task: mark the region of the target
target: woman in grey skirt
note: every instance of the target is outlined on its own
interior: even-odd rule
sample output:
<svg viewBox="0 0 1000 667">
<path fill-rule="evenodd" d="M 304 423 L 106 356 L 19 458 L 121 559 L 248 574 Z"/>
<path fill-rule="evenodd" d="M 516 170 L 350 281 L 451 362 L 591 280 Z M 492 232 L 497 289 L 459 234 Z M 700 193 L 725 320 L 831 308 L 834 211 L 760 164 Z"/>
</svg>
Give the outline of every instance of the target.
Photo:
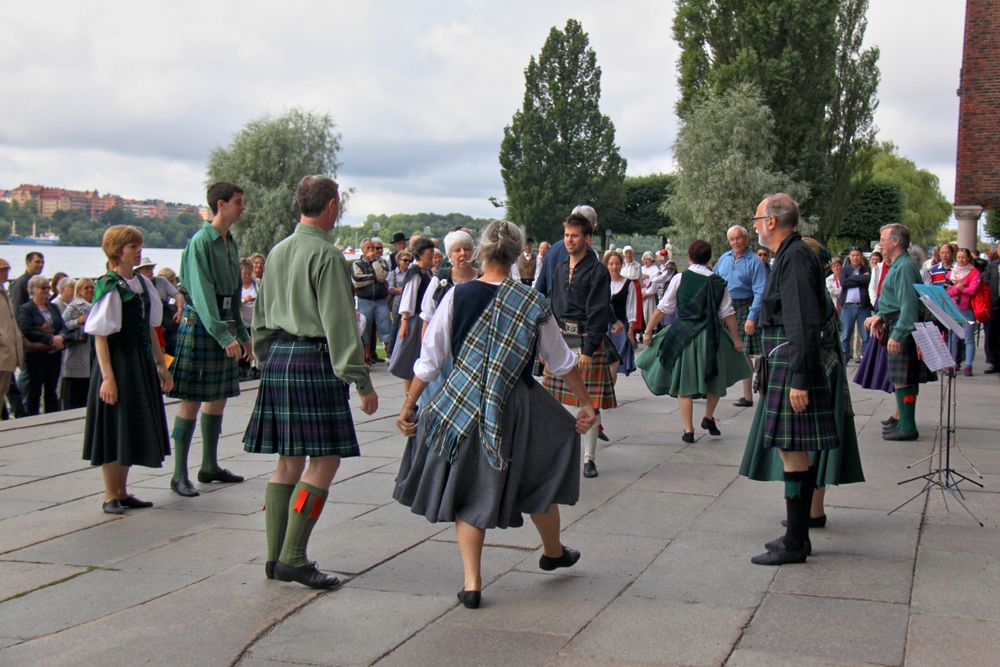
<svg viewBox="0 0 1000 667">
<path fill-rule="evenodd" d="M 392 354 L 388 368 L 389 372 L 404 381 L 404 391 L 408 390 L 413 376 L 413 366 L 420 353 L 421 336 L 422 328 L 419 316 L 424 295 L 431 280 L 434 255 L 434 245 L 430 238 L 419 238 L 413 245 L 413 261 L 405 276 L 405 283 L 401 297 Z"/>
<path fill-rule="evenodd" d="M 65 343 L 60 394 L 63 410 L 86 407 L 88 397 L 92 367 L 91 347 L 90 336 L 86 334 L 83 328 L 92 307 L 92 303 L 95 292 L 95 282 L 88 278 L 82 278 L 76 282 L 74 298 L 67 306 L 62 315 L 68 331 Z"/>
<path fill-rule="evenodd" d="M 485 262 L 482 278 L 458 285 L 444 295 L 428 327 L 397 424 L 408 439 L 393 497 L 433 522 L 454 520 L 464 568 L 464 585 L 457 598 L 468 608 L 478 608 L 482 596 L 481 555 L 486 529 L 523 526 L 523 513 L 529 513 L 544 543 L 539 568 L 549 570 L 575 565 L 581 554 L 560 544 L 559 504 L 574 504 L 579 498 L 580 438 L 597 420 L 591 401 L 577 368 L 578 358 L 568 349 L 542 295 L 510 278 L 510 267 L 523 248 L 523 233 L 512 223 L 494 220 L 483 233 L 479 251 Z M 552 373 L 562 378 L 583 406 L 575 419 L 530 375 L 536 349 Z M 447 361 L 454 360 L 454 368 L 444 386 L 421 412 L 418 426 L 415 408 L 421 394 Z"/>
</svg>

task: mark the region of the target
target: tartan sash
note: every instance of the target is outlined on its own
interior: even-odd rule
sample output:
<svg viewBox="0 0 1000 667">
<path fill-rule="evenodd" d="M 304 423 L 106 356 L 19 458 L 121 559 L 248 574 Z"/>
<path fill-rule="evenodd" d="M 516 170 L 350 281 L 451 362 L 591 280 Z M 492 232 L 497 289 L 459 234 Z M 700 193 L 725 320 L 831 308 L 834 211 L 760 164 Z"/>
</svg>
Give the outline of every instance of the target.
<svg viewBox="0 0 1000 667">
<path fill-rule="evenodd" d="M 686 347 L 704 329 L 707 334 L 706 380 L 713 380 L 718 374 L 718 349 L 721 327 L 717 313 L 725 292 L 726 285 L 725 280 L 714 274 L 706 276 L 690 271 L 685 271 L 681 278 L 677 296 L 677 305 L 678 320 L 669 326 L 664 341 L 659 350 L 661 364 L 669 371 L 680 357 Z"/>
<path fill-rule="evenodd" d="M 500 422 L 505 401 L 526 365 L 531 361 L 539 326 L 551 317 L 550 309 L 540 294 L 508 278 L 499 286 L 495 297 L 470 330 L 455 361 L 454 369 L 442 389 L 421 413 L 427 446 L 437 454 L 453 462 L 457 454 L 457 445 L 470 436 L 477 425 L 482 447 L 491 467 L 503 471 L 507 465 L 500 452 L 501 444 Z"/>
</svg>

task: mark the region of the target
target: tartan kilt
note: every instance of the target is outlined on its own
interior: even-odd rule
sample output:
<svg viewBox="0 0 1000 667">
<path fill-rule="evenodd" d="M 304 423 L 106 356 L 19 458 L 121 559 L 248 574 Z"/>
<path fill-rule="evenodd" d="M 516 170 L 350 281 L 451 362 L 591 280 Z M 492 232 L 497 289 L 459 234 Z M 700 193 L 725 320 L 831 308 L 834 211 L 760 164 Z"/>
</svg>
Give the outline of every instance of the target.
<svg viewBox="0 0 1000 667">
<path fill-rule="evenodd" d="M 227 356 L 224 348 L 211 336 L 198 317 L 194 309 L 186 304 L 183 313 L 184 318 L 198 320 L 193 324 L 181 324 L 178 332 L 174 360 L 170 368 L 175 386 L 166 396 L 197 402 L 211 402 L 240 395 L 238 360 Z"/>
<path fill-rule="evenodd" d="M 789 366 L 789 347 L 781 344 L 787 341 L 783 327 L 767 327 L 761 337 L 765 353 L 768 354 L 769 372 L 766 400 L 759 401 L 757 411 L 764 411 L 764 429 L 757 435 L 764 441 L 760 444 L 765 448 L 773 447 L 787 451 L 821 451 L 836 448 L 839 444 L 834 402 L 822 365 L 817 363 L 810 382 L 808 407 L 799 414 L 792 409 L 790 399 L 792 376 Z"/>
<path fill-rule="evenodd" d="M 761 334 L 759 328 L 755 330 L 755 335 L 746 335 L 744 327 L 749 315 L 749 311 L 753 301 L 753 297 L 744 299 L 737 299 L 733 298 L 732 302 L 737 322 L 737 330 L 740 332 L 744 346 L 744 354 L 747 356 L 754 356 L 764 354 L 761 338 Z"/>
<path fill-rule="evenodd" d="M 919 359 L 917 347 L 911 335 L 907 335 L 901 343 L 902 347 L 902 354 L 893 354 L 886 352 L 888 363 L 887 373 L 889 381 L 900 386 L 913 386 L 923 383 L 936 381 L 936 375 L 927 369 L 923 361 Z"/>
<path fill-rule="evenodd" d="M 614 380 L 607 362 L 607 355 L 605 349 L 606 342 L 603 342 L 595 353 L 589 370 L 581 373 L 582 378 L 592 400 L 594 409 L 610 409 L 617 407 L 617 402 L 614 387 Z M 560 403 L 570 406 L 580 406 L 576 396 L 565 384 L 561 379 L 551 374 L 546 366 L 544 372 L 543 385 Z M 571 348 L 574 353 L 579 354 L 581 349 Z"/>
<path fill-rule="evenodd" d="M 273 343 L 264 366 L 256 401 L 243 441 L 247 452 L 288 456 L 332 456 L 351 457 L 360 455 L 349 402 L 349 387 L 334 374 L 326 345 L 301 341 Z"/>
</svg>

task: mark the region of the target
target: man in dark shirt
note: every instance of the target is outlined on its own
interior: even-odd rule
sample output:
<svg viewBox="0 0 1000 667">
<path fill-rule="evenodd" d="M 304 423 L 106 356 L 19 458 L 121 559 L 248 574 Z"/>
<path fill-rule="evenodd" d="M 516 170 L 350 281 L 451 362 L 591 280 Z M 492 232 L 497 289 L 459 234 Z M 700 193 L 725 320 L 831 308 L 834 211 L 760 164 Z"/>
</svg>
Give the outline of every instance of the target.
<svg viewBox="0 0 1000 667">
<path fill-rule="evenodd" d="M 586 216 L 574 213 L 565 221 L 564 245 L 567 257 L 553 268 L 550 294 L 552 310 L 571 350 L 579 354 L 579 369 L 597 412 L 597 421 L 584 437 L 584 477 L 594 477 L 598 474 L 595 461 L 596 449 L 601 419 L 599 409 L 616 407 L 613 378 L 606 356 L 604 341 L 608 330 L 611 310 L 610 274 L 589 246 L 593 232 L 593 224 Z M 579 407 L 576 396 L 560 379 L 550 374 L 546 368 L 544 380 L 546 388 L 565 406 Z"/>
<path fill-rule="evenodd" d="M 564 241 L 560 240 L 552 244 L 546 253 L 543 262 L 538 278 L 534 285 L 534 289 L 551 299 L 553 287 L 553 274 L 557 266 L 567 258 L 568 254 Z M 597 214 L 593 207 L 586 205 L 575 206 L 570 216 L 580 216 L 584 218 L 590 223 L 593 235 L 597 228 Z M 597 251 L 591 248 L 594 257 L 600 261 Z"/>
<path fill-rule="evenodd" d="M 842 290 L 838 300 L 842 326 L 841 343 L 845 364 L 851 360 L 851 341 L 856 329 L 861 337 L 861 353 L 863 354 L 868 342 L 869 334 L 862 324 L 872 315 L 872 304 L 870 300 L 868 288 L 871 277 L 871 270 L 860 247 L 855 246 L 850 249 L 849 261 L 841 270 L 840 278 Z"/>
<path fill-rule="evenodd" d="M 392 238 L 392 242 L 394 250 L 389 257 L 389 262 L 390 270 L 394 270 L 398 268 L 397 257 L 398 253 L 406 249 L 408 240 L 404 233 L 400 232 L 396 232 Z"/>
<path fill-rule="evenodd" d="M 997 373 L 1000 368 L 1000 256 L 990 262 L 982 278 L 987 282 L 991 291 L 992 305 L 991 318 L 985 323 L 985 351 L 986 359 L 989 365 L 983 373 L 988 374 Z"/>
<path fill-rule="evenodd" d="M 809 452 L 834 448 L 839 445 L 833 411 L 833 401 L 828 388 L 820 352 L 822 327 L 825 317 L 825 283 L 819 259 L 795 230 L 799 217 L 798 206 L 786 193 L 767 196 L 757 208 L 753 223 L 761 243 L 776 254 L 761 300 L 760 321 L 764 354 L 768 355 L 769 369 L 765 396 L 758 402 L 756 420 L 765 424 L 762 429 L 752 432 L 747 447 L 777 447 L 783 462 L 787 519 L 787 530 L 785 536 L 766 544 L 768 551 L 751 559 L 754 564 L 771 565 L 805 562 L 811 548 L 808 536 L 810 509 L 816 485 L 816 469 L 810 466 Z"/>
<path fill-rule="evenodd" d="M 44 267 L 44 257 L 41 252 L 33 251 L 27 254 L 25 259 L 26 265 L 26 272 L 10 283 L 10 287 L 9 294 L 16 313 L 22 304 L 30 300 L 28 288 L 28 282 L 33 276 L 41 274 Z"/>
<path fill-rule="evenodd" d="M 384 345 L 388 345 L 392 330 L 388 300 L 388 265 L 377 257 L 374 240 L 365 238 L 361 244 L 362 257 L 353 263 L 351 277 L 358 303 L 358 310 L 366 319 L 366 324 L 362 339 L 366 350 L 369 350 L 369 345 L 372 339 L 373 325 Z M 369 364 L 375 360 L 371 356 Z"/>
</svg>

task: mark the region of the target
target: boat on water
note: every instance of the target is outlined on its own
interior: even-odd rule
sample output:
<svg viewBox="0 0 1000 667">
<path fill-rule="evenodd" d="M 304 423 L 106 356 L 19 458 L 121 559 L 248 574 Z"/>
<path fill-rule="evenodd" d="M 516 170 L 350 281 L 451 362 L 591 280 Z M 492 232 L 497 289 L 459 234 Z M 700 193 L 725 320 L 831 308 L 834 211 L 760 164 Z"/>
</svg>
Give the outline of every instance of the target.
<svg viewBox="0 0 1000 667">
<path fill-rule="evenodd" d="M 37 232 L 36 226 L 33 222 L 32 236 L 25 236 L 17 235 L 16 230 L 16 222 L 11 233 L 8 237 L 7 242 L 13 245 L 31 245 L 54 246 L 60 245 L 60 237 L 50 232 L 43 232 L 40 236 Z"/>
</svg>

